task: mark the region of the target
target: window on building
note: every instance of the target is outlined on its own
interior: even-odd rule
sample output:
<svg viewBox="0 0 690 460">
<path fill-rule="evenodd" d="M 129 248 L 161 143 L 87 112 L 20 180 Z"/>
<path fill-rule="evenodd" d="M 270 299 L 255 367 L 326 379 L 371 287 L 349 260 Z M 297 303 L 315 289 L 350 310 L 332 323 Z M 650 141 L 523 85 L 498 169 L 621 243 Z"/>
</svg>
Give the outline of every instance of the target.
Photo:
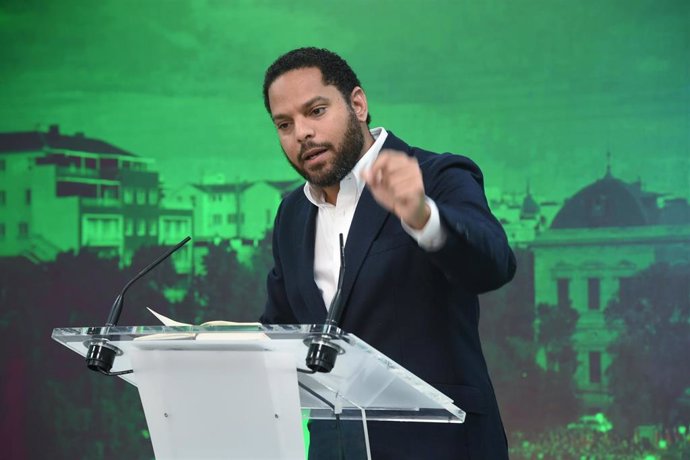
<svg viewBox="0 0 690 460">
<path fill-rule="evenodd" d="M 152 236 L 157 236 L 158 232 L 158 222 L 155 220 L 151 220 L 149 223 L 149 235 Z"/>
<path fill-rule="evenodd" d="M 27 238 L 29 234 L 29 227 L 27 222 L 20 222 L 18 225 L 18 229 L 19 233 L 18 234 L 19 238 Z"/>
<path fill-rule="evenodd" d="M 589 352 L 589 379 L 590 383 L 600 383 L 602 374 L 601 369 L 601 353 L 597 351 Z"/>
<path fill-rule="evenodd" d="M 633 277 L 619 277 L 619 294 L 622 299 L 624 295 L 631 292 L 635 285 L 635 281 Z"/>
<path fill-rule="evenodd" d="M 31 189 L 26 189 L 25 192 L 25 204 L 27 205 L 31 205 L 32 196 L 32 192 Z"/>
<path fill-rule="evenodd" d="M 104 238 L 108 238 L 112 236 L 115 232 L 115 222 L 113 219 L 109 219 L 105 218 L 106 219 L 102 219 L 102 232 L 101 236 Z"/>
<path fill-rule="evenodd" d="M 146 234 L 146 220 L 144 219 L 139 219 L 137 222 L 137 227 L 136 232 L 137 236 L 145 236 Z"/>
<path fill-rule="evenodd" d="M 117 169 L 118 167 L 117 160 L 112 158 L 102 158 L 101 157 L 100 164 L 101 169 Z"/>
<path fill-rule="evenodd" d="M 588 306 L 589 310 L 600 310 L 600 278 L 588 278 Z"/>
<path fill-rule="evenodd" d="M 163 240 L 164 239 L 171 234 L 172 229 L 171 227 L 171 223 L 168 219 L 163 221 L 162 232 L 161 236 Z"/>
<path fill-rule="evenodd" d="M 87 243 L 93 240 L 98 239 L 99 233 L 99 224 L 98 219 L 89 217 L 90 218 L 86 218 L 84 228 L 84 239 Z"/>
<path fill-rule="evenodd" d="M 134 227 L 133 219 L 131 218 L 126 218 L 125 221 L 125 236 L 131 236 L 133 235 Z"/>
<path fill-rule="evenodd" d="M 212 225 L 221 225 L 222 221 L 222 215 L 220 214 L 214 214 L 212 217 Z"/>
<path fill-rule="evenodd" d="M 227 217 L 227 223 L 230 224 L 236 224 L 237 222 L 237 214 L 228 214 Z"/>
<path fill-rule="evenodd" d="M 120 222 L 117 218 L 107 218 L 103 220 L 103 236 L 109 239 L 113 239 L 118 237 L 121 231 Z"/>
<path fill-rule="evenodd" d="M 157 205 L 158 203 L 158 190 L 156 189 L 150 189 L 149 192 L 149 204 L 153 205 Z"/>
<path fill-rule="evenodd" d="M 570 280 L 567 278 L 557 278 L 557 287 L 558 307 L 566 307 L 570 305 L 570 301 L 569 288 Z"/>
<path fill-rule="evenodd" d="M 66 158 L 67 165 L 66 165 L 70 171 L 76 171 L 81 168 L 81 157 L 68 155 Z"/>
<path fill-rule="evenodd" d="M 133 200 L 133 192 L 131 188 L 126 186 L 123 190 L 123 200 L 125 204 L 132 204 Z"/>
<path fill-rule="evenodd" d="M 136 191 L 136 195 L 135 200 L 137 205 L 142 205 L 146 204 L 146 190 L 142 188 L 137 188 Z"/>
<path fill-rule="evenodd" d="M 6 191 L 4 190 L 0 190 L 0 206 L 5 206 L 6 204 Z"/>
<path fill-rule="evenodd" d="M 97 196 L 97 188 L 96 184 L 90 184 L 78 182 L 61 181 L 57 183 L 56 192 L 58 196 L 78 196 L 96 198 Z"/>
<path fill-rule="evenodd" d="M 102 186 L 101 191 L 102 189 L 102 197 L 107 200 L 116 200 L 119 198 L 118 195 L 118 188 L 115 186 Z"/>
</svg>

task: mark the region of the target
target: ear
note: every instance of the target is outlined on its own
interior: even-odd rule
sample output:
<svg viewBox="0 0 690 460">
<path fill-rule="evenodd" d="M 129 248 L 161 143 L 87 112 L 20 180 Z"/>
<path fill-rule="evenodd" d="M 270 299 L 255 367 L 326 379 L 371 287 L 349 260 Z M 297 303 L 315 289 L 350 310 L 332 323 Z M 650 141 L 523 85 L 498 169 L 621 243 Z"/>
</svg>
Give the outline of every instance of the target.
<svg viewBox="0 0 690 460">
<path fill-rule="evenodd" d="M 350 95 L 350 103 L 353 110 L 357 117 L 360 122 L 366 122 L 367 117 L 368 113 L 368 106 L 366 96 L 363 89 L 357 85 L 352 91 Z"/>
</svg>

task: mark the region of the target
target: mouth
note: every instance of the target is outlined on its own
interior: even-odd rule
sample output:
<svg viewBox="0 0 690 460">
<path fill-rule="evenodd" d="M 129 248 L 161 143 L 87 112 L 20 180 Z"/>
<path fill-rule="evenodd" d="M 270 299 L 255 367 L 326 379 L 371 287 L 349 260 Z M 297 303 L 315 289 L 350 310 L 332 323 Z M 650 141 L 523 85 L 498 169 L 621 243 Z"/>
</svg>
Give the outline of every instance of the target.
<svg viewBox="0 0 690 460">
<path fill-rule="evenodd" d="M 317 148 L 313 148 L 305 152 L 302 156 L 302 162 L 306 164 L 312 163 L 316 161 L 320 157 L 329 149 L 321 146 Z"/>
</svg>

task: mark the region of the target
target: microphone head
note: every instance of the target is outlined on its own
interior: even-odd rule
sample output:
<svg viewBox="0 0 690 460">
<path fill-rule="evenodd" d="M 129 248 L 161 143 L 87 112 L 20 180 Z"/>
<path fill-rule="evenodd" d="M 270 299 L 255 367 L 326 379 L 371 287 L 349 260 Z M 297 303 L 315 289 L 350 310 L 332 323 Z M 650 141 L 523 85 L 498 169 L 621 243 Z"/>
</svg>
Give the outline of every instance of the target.
<svg viewBox="0 0 690 460">
<path fill-rule="evenodd" d="M 342 233 L 340 233 L 339 236 L 339 241 L 340 257 L 341 271 L 345 264 L 345 252 L 344 237 Z"/>
</svg>

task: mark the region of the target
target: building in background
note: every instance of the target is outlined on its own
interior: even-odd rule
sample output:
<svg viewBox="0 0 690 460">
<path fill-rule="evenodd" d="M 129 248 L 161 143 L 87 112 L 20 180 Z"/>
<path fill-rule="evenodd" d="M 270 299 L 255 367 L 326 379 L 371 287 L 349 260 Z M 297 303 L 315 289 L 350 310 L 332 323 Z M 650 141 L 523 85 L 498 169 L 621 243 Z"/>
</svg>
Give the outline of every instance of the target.
<svg viewBox="0 0 690 460">
<path fill-rule="evenodd" d="M 172 191 L 166 192 L 162 206 L 189 209 L 193 212 L 193 221 L 197 250 L 195 266 L 201 267 L 201 261 L 207 252 L 202 248 L 228 240 L 232 249 L 236 251 L 240 260 L 246 261 L 250 258 L 259 242 L 264 239 L 273 227 L 275 215 L 284 195 L 299 186 L 302 180 L 275 181 L 242 181 L 228 182 L 223 174 L 204 175 L 200 183 L 190 183 Z"/>
<path fill-rule="evenodd" d="M 200 183 L 190 183 L 167 193 L 163 203 L 167 206 L 184 207 L 193 210 L 195 234 L 197 241 L 213 242 L 223 240 L 242 240 L 248 244 L 261 240 L 272 227 L 277 209 L 286 191 L 296 188 L 301 181 L 287 181 L 283 182 L 269 181 L 242 181 L 228 182 L 223 174 L 203 177 Z"/>
<path fill-rule="evenodd" d="M 0 256 L 23 256 L 37 263 L 53 260 L 59 252 L 90 250 L 104 257 L 119 257 L 124 264 L 129 264 L 133 254 L 140 247 L 176 243 L 193 231 L 191 211 L 180 208 L 164 208 L 160 206 L 161 188 L 158 172 L 154 170 L 152 160 L 139 156 L 103 141 L 86 137 L 83 133 L 68 135 L 60 133 L 58 125 L 52 125 L 47 132 L 39 131 L 0 133 Z M 192 254 L 189 248 L 187 254 L 176 255 L 176 266 L 179 271 L 186 272 L 191 269 Z"/>
<path fill-rule="evenodd" d="M 504 193 L 495 188 L 487 188 L 487 196 L 492 212 L 501 223 L 507 235 L 510 245 L 514 248 L 526 248 L 539 234 L 548 229 L 555 215 L 560 208 L 560 203 L 552 200 L 539 200 L 532 194 L 529 185 L 524 195 L 516 193 Z"/>
<path fill-rule="evenodd" d="M 606 408 L 610 402 L 606 370 L 614 358 L 606 351 L 620 331 L 611 330 L 607 325 L 604 313 L 610 301 L 617 298 L 621 284 L 634 275 L 658 262 L 683 263 L 690 261 L 690 207 L 685 199 L 644 191 L 640 181 L 627 183 L 614 177 L 608 167 L 604 177 L 583 188 L 565 202 L 548 229 L 537 236 L 529 246 L 534 256 L 535 305 L 548 304 L 560 309 L 570 305 L 579 312 L 579 318 L 573 339 L 573 343 L 577 356 L 576 385 L 585 408 L 593 412 Z"/>
</svg>

